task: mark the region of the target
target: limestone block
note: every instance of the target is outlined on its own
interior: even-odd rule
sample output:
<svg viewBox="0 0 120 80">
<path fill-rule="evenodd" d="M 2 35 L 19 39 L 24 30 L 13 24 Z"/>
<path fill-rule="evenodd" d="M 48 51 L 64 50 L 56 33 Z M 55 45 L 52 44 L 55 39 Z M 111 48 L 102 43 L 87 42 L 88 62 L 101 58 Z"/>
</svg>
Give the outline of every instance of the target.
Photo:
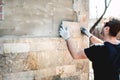
<svg viewBox="0 0 120 80">
<path fill-rule="evenodd" d="M 64 72 L 65 70 L 64 74 L 68 73 L 66 74 L 71 73 L 72 75 L 75 71 L 75 66 L 73 65 L 67 65 L 65 66 L 59 66 L 51 68 L 42 69 L 40 70 L 28 71 L 13 73 L 11 73 L 7 74 L 9 73 L 3 74 L 3 80 L 35 80 L 33 79 L 38 80 L 42 80 L 40 79 L 44 80 L 51 79 L 49 80 L 54 80 L 55 78 L 55 80 L 59 78 L 60 79 L 62 79 L 60 74 L 58 74 L 56 73 L 56 69 L 60 68 L 58 69 L 62 68 L 60 67 L 64 68 Z M 71 69 L 74 68 L 73 70 Z M 68 75 L 67 77 L 69 77 Z M 70 69 L 72 70 L 69 70 Z"/>
<path fill-rule="evenodd" d="M 30 51 L 40 51 L 53 50 L 66 50 L 67 48 L 65 41 L 61 38 L 62 39 L 58 38 L 41 38 L 39 39 L 34 41 L 34 39 L 30 44 L 29 42 L 30 46 Z"/>
<path fill-rule="evenodd" d="M 45 68 L 47 69 L 36 70 L 30 71 L 26 71 L 14 73 L 9 73 L 3 74 L 3 80 L 40 80 L 45 78 L 49 78 L 51 75 L 51 77 L 56 75 L 56 70 L 55 69 L 57 68 Z"/>
<path fill-rule="evenodd" d="M 29 45 L 29 52 L 22 52 L 14 51 L 14 53 L 9 53 L 11 52 L 5 54 L 5 58 L 6 60 L 4 64 L 3 68 L 1 68 L 2 75 L 10 73 L 9 74 L 31 71 L 35 71 L 34 74 L 38 80 L 41 79 L 47 79 L 51 76 L 54 76 L 54 78 L 62 76 L 69 77 L 65 79 L 67 79 L 72 75 L 79 75 L 83 73 L 87 73 L 88 67 L 87 61 L 81 60 L 79 61 L 73 60 L 69 52 L 65 41 L 61 38 L 22 38 L 18 39 L 11 39 L 9 43 L 9 41 L 8 39 L 3 41 L 7 42 L 3 44 L 10 44 L 8 45 L 13 44 L 16 42 L 16 44 L 26 43 L 25 44 Z M 74 38 L 73 36 L 73 40 L 75 48 L 78 49 L 85 47 L 86 47 L 87 43 L 87 41 L 84 40 L 86 37 L 84 36 L 82 36 L 82 38 L 75 36 Z M 10 77 L 12 75 L 8 76 L 10 75 L 6 76 L 3 78 L 7 80 L 9 78 L 4 78 L 6 77 Z M 79 41 L 82 41 L 83 38 L 84 41 L 83 41 L 85 44 Z M 57 75 L 61 73 L 62 73 L 63 70 L 63 74 L 61 75 Z M 82 72 L 79 74 L 75 72 Z M 13 79 L 14 80 L 12 76 L 11 80 Z M 38 75 L 41 74 L 41 76 Z M 26 79 L 25 77 L 24 79 Z M 6 49 L 6 46 L 5 47 Z M 16 80 L 16 77 L 15 78 Z"/>
<path fill-rule="evenodd" d="M 3 44 L 4 49 L 4 53 L 20 53 L 29 52 L 29 44 L 27 43 L 7 43 Z"/>
<path fill-rule="evenodd" d="M 73 9 L 76 13 L 77 17 L 77 21 L 81 23 L 83 26 L 87 26 L 88 25 L 89 15 L 89 1 L 87 0 L 74 0 Z M 82 3 L 82 4 L 81 5 L 81 3 Z"/>
<path fill-rule="evenodd" d="M 89 73 L 89 60 L 87 59 L 83 59 L 81 60 L 74 60 L 74 62 L 76 66 L 76 71 L 79 72 L 80 71 L 82 73 Z"/>
<path fill-rule="evenodd" d="M 33 52 L 28 55 L 26 60 L 24 61 L 26 61 L 25 66 L 26 66 L 28 70 L 35 70 L 42 69 L 46 68 L 51 67 L 59 66 L 64 64 L 65 55 L 63 54 L 66 54 L 65 51 L 53 50 L 55 51 L 51 50 L 47 50 L 49 51 L 45 51 Z"/>
<path fill-rule="evenodd" d="M 0 58 L 0 67 L 1 65 L 0 72 L 2 74 L 10 73 L 19 72 L 26 71 L 27 69 L 26 64 L 26 60 L 28 56 L 28 53 L 21 53 L 23 54 L 19 53 L 17 54 L 11 53 L 7 53 L 9 54 L 5 54 L 5 57 Z"/>
<path fill-rule="evenodd" d="M 14 46 L 12 49 L 10 46 L 11 45 L 13 46 L 14 42 L 15 41 L 17 40 L 13 40 L 13 45 L 12 43 L 11 41 L 11 44 L 10 44 L 6 43 L 5 43 L 4 47 L 5 49 L 9 49 L 9 54 L 7 51 L 6 53 L 8 54 L 5 54 L 6 58 L 6 64 L 8 64 L 4 66 L 4 68 L 3 72 L 7 73 L 7 72 L 11 73 L 12 72 L 17 72 L 29 70 L 36 70 L 43 69 L 45 68 L 58 66 L 63 65 L 68 65 L 75 64 L 75 63 L 70 54 L 68 50 L 67 46 L 65 42 L 62 38 L 37 38 L 33 39 L 31 38 L 27 38 L 29 39 L 25 39 L 25 43 L 27 40 L 27 43 L 25 44 L 29 45 L 29 53 L 28 51 L 27 53 L 28 48 L 27 47 L 26 52 L 21 49 L 18 49 L 20 50 L 14 48 L 15 46 L 16 48 L 15 44 Z M 86 47 L 86 45 L 82 44 L 83 43 L 79 41 L 82 39 L 78 38 L 75 38 L 73 39 L 74 45 L 76 49 L 77 50 L 83 47 Z M 24 40 L 20 39 L 20 43 L 19 44 L 19 40 L 18 39 L 16 45 L 20 48 L 18 45 L 22 43 L 23 42 L 24 44 Z M 9 48 L 5 46 L 9 45 L 9 47 Z M 85 65 L 80 63 L 82 66 Z M 88 43 L 85 40 L 86 44 Z M 10 53 L 10 52 L 14 52 L 15 53 Z M 26 48 L 25 45 L 24 47 Z M 17 53 L 20 52 L 22 53 Z M 18 54 L 13 54 L 16 53 Z M 87 64 L 86 67 L 87 69 Z M 13 50 L 15 49 L 15 51 Z M 86 68 L 85 70 L 87 70 Z M 28 43 L 29 41 L 29 44 Z M 21 66 L 22 65 L 24 66 Z"/>
<path fill-rule="evenodd" d="M 81 80 L 89 80 L 89 76 L 88 78 L 89 74 L 90 73 L 81 73 L 80 76 L 81 74 L 80 79 Z"/>
<path fill-rule="evenodd" d="M 37 80 L 48 77 L 53 76 L 57 75 L 56 74 L 56 68 L 54 67 L 52 68 L 48 68 L 39 70 L 35 70 L 34 73 L 35 79 Z"/>
<path fill-rule="evenodd" d="M 37 39 L 27 38 L 29 39 L 25 39 L 25 41 L 21 39 L 12 39 L 14 40 L 7 41 L 7 43 L 4 43 L 4 47 L 5 57 L 6 60 L 4 64 L 3 63 L 3 68 L 1 68 L 2 72 L 2 74 L 7 73 L 19 72 L 29 70 L 35 70 L 51 67 L 59 66 L 65 64 L 70 64 L 72 63 L 72 59 L 68 51 L 65 41 L 61 38 L 35 38 Z M 14 41 L 16 42 L 18 43 L 14 43 Z M 1 60 L 2 62 L 5 60 Z M 20 42 L 19 44 L 19 40 L 20 40 Z M 23 44 L 21 44 L 21 43 L 25 43 Z M 30 51 L 28 52 L 27 52 L 28 50 Z M 28 46 L 25 45 L 27 44 Z M 20 49 L 15 49 L 18 48 Z M 6 41 L 5 39 L 4 41 Z M 24 42 L 28 42 L 26 43 Z M 30 48 L 30 50 L 28 49 Z M 28 43 L 29 42 L 29 45 Z M 11 46 L 13 47 L 10 47 Z"/>
<path fill-rule="evenodd" d="M 45 36 L 50 37 L 52 36 L 57 37 L 58 35 L 58 31 L 59 25 L 61 20 L 69 20 L 73 21 L 75 17 L 74 15 L 74 11 L 72 9 L 73 4 L 73 0 L 66 0 L 64 3 L 64 0 L 58 0 L 60 1 L 52 0 L 43 0 L 45 1 L 39 0 L 36 1 L 32 0 L 13 0 L 10 2 L 9 0 L 5 0 L 4 3 L 6 3 L 6 6 L 4 6 L 5 11 L 7 11 L 5 15 L 5 20 L 1 23 L 0 30 L 0 35 L 3 36 L 9 35 L 12 36 L 24 36 L 22 35 L 28 36 L 32 36 L 30 35 L 37 37 L 35 36 L 40 37 L 40 36 L 44 37 Z"/>
<path fill-rule="evenodd" d="M 81 80 L 80 77 L 81 76 L 76 75 L 74 76 L 70 76 L 61 78 L 60 80 Z"/>
<path fill-rule="evenodd" d="M 5 55 L 1 55 L 0 53 L 0 75 L 2 75 L 5 65 L 5 61 L 6 59 Z"/>
<path fill-rule="evenodd" d="M 74 22 L 66 21 L 62 21 L 62 26 L 66 28 L 67 26 L 69 30 L 71 35 L 73 36 L 71 37 L 80 37 L 80 28 L 81 26 L 79 22 Z"/>
<path fill-rule="evenodd" d="M 20 72 L 16 73 L 4 74 L 3 76 L 3 80 L 34 80 L 34 75 L 33 71 L 28 71 L 26 72 Z"/>
<path fill-rule="evenodd" d="M 76 72 L 76 68 L 75 65 L 63 65 L 65 66 L 60 66 L 56 67 L 56 74 L 61 75 L 63 74 L 74 73 Z"/>
<path fill-rule="evenodd" d="M 0 80 L 4 80 L 2 78 L 2 75 L 0 75 Z"/>
<path fill-rule="evenodd" d="M 0 44 L 0 54 L 3 54 L 3 44 Z"/>
</svg>

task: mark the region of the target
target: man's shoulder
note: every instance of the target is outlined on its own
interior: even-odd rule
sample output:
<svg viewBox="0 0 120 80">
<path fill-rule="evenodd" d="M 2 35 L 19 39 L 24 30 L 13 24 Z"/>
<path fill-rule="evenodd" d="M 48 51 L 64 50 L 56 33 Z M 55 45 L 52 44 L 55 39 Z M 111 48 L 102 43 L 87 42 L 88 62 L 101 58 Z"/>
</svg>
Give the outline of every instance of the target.
<svg viewBox="0 0 120 80">
<path fill-rule="evenodd" d="M 96 44 L 92 44 L 91 46 L 104 46 L 104 43 L 94 43 Z"/>
</svg>

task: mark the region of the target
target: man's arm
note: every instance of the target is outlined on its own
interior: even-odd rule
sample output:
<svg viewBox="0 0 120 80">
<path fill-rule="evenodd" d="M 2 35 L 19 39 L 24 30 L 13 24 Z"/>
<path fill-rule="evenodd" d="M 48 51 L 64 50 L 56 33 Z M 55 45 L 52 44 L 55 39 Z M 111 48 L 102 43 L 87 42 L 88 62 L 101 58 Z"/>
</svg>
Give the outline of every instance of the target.
<svg viewBox="0 0 120 80">
<path fill-rule="evenodd" d="M 84 52 L 84 50 L 80 49 L 78 50 L 74 47 L 72 38 L 71 37 L 69 30 L 66 26 L 66 28 L 62 26 L 61 27 L 59 32 L 61 37 L 66 41 L 68 49 L 71 55 L 74 59 L 81 59 L 86 58 L 86 56 Z"/>
<path fill-rule="evenodd" d="M 62 36 L 63 40 L 64 38 L 67 44 L 68 49 L 70 52 L 71 56 L 75 59 L 82 59 L 87 58 L 85 54 L 84 49 L 80 49 L 78 50 L 74 48 L 76 47 L 74 47 L 72 39 L 70 33 L 68 29 L 64 27 L 61 27 L 59 33 L 60 31 L 61 38 Z M 85 30 L 85 35 L 87 35 L 89 38 L 92 42 L 93 43 L 103 43 L 103 41 L 94 36 L 89 33 L 86 34 L 86 32 Z"/>
<path fill-rule="evenodd" d="M 84 51 L 84 49 L 80 49 L 78 50 L 74 47 L 72 38 L 70 38 L 66 40 L 67 46 L 70 52 L 71 56 L 75 59 L 86 59 L 87 57 Z M 103 43 L 103 41 L 96 37 L 92 35 L 89 39 L 91 40 L 91 42 L 95 44 L 96 43 Z"/>
<path fill-rule="evenodd" d="M 89 36 L 89 39 L 93 44 L 98 43 L 103 43 L 103 41 L 95 36 L 93 35 L 89 32 L 83 27 L 81 27 L 81 33 L 87 36 L 88 38 Z"/>
<path fill-rule="evenodd" d="M 93 34 L 89 39 L 93 44 L 98 43 L 102 43 L 105 42 L 95 36 Z"/>
<path fill-rule="evenodd" d="M 84 49 L 80 49 L 78 50 L 74 47 L 72 38 L 70 38 L 66 40 L 67 45 L 68 49 L 70 52 L 71 56 L 75 59 L 83 59 L 87 58 L 85 54 Z"/>
</svg>

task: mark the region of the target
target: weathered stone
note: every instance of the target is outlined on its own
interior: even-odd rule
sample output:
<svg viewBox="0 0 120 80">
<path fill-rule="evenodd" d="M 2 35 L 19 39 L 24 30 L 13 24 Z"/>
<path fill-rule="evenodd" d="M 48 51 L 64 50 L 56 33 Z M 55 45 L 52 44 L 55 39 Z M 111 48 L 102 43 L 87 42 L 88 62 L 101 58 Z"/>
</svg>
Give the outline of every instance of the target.
<svg viewBox="0 0 120 80">
<path fill-rule="evenodd" d="M 0 76 L 2 74 L 5 66 L 5 61 L 6 59 L 5 55 L 1 55 L 0 53 Z"/>
<path fill-rule="evenodd" d="M 76 13 L 77 21 L 81 23 L 81 25 L 87 27 L 88 26 L 89 14 L 89 1 L 87 0 L 74 0 L 73 9 Z"/>
<path fill-rule="evenodd" d="M 74 11 L 72 9 L 73 4 L 73 0 L 66 0 L 64 3 L 64 0 L 58 0 L 60 1 L 52 0 L 43 0 L 45 1 L 39 0 L 36 1 L 32 0 L 16 0 L 8 1 L 10 0 L 6 0 L 3 2 L 7 5 L 5 6 L 4 7 L 6 15 L 4 13 L 5 19 L 0 25 L 0 36 L 8 36 L 6 35 L 13 36 L 21 36 L 25 35 L 30 36 L 39 36 L 46 37 L 44 36 L 50 37 L 52 36 L 57 37 L 59 35 L 58 32 L 59 27 L 61 20 L 69 20 L 74 21 L 75 15 L 74 16 Z"/>
<path fill-rule="evenodd" d="M 21 53 L 23 54 L 19 53 L 20 54 L 8 53 L 10 54 L 6 54 L 5 57 L 2 58 L 5 60 L 0 61 L 1 62 L 3 63 L 3 65 L 1 64 L 0 65 L 2 65 L 1 67 L 3 68 L 0 68 L 1 72 L 1 74 L 10 73 L 17 72 L 26 71 L 27 70 L 26 66 L 25 62 L 26 64 L 26 60 L 28 55 L 27 53 Z"/>
<path fill-rule="evenodd" d="M 67 48 L 66 44 L 64 40 L 59 38 L 40 38 L 42 39 L 37 39 L 40 41 L 31 42 L 30 45 L 30 51 L 40 51 L 53 50 L 66 50 Z M 33 39 L 33 41 L 34 41 L 34 40 Z"/>
<path fill-rule="evenodd" d="M 36 80 L 42 79 L 48 77 L 57 75 L 56 74 L 56 68 L 54 67 L 52 68 L 47 68 L 39 70 L 34 71 L 34 75 Z"/>
<path fill-rule="evenodd" d="M 61 80 L 81 80 L 79 76 L 68 76 L 70 77 L 61 78 Z"/>
<path fill-rule="evenodd" d="M 25 72 L 21 72 L 8 74 L 4 74 L 3 76 L 3 80 L 33 80 L 34 79 L 34 75 L 33 71 L 29 71 Z"/>
<path fill-rule="evenodd" d="M 52 80 L 88 80 L 88 74 L 86 73 L 77 73 L 70 68 L 74 67 L 72 65 L 70 66 L 58 66 L 61 67 L 67 68 L 63 70 L 65 70 L 65 72 L 61 74 L 57 74 L 55 68 L 48 68 L 39 70 L 29 71 L 25 72 L 27 71 L 23 72 L 19 72 L 15 73 L 3 74 L 3 80 L 29 80 L 27 79 L 32 80 L 49 80 L 47 79 Z M 71 69 L 72 71 L 73 72 L 70 71 Z M 56 69 L 58 68 L 57 66 Z"/>
<path fill-rule="evenodd" d="M 88 69 L 89 65 L 89 60 L 87 59 L 84 59 L 80 60 L 75 60 L 74 62 L 76 65 L 76 71 L 79 72 L 80 71 L 82 73 L 89 73 L 89 67 Z"/>
<path fill-rule="evenodd" d="M 74 73 L 76 72 L 76 68 L 75 65 L 66 65 L 62 66 L 56 67 L 56 74 L 61 75 L 63 74 Z"/>
<path fill-rule="evenodd" d="M 0 44 L 0 54 L 3 54 L 3 44 Z"/>
<path fill-rule="evenodd" d="M 80 31 L 80 27 L 83 26 L 87 27 L 88 23 L 89 14 L 88 5 L 89 1 L 85 0 L 36 0 L 38 1 L 32 0 L 4 0 L 5 6 L 3 4 L 4 8 L 4 12 L 7 13 L 3 15 L 5 19 L 0 24 L 0 37 L 1 35 L 0 41 L 1 45 L 0 46 L 0 79 L 5 80 L 88 80 L 88 71 L 89 67 L 87 63 L 88 63 L 88 60 L 81 60 L 83 59 L 78 60 L 74 60 L 70 54 L 67 47 L 65 40 L 59 37 L 59 29 L 61 21 L 68 26 L 72 35 L 72 39 L 73 43 L 75 49 L 78 50 L 82 48 L 88 47 L 89 43 L 88 38 L 86 38 L 86 36 L 81 35 Z M 75 6 L 76 4 L 76 9 L 75 7 L 73 11 L 73 6 Z M 79 13 L 76 14 L 75 11 Z M 77 21 L 79 22 L 74 22 Z"/>
<path fill-rule="evenodd" d="M 81 73 L 80 76 L 80 80 L 89 80 L 89 76 L 88 78 L 89 74 L 87 73 Z"/>
<path fill-rule="evenodd" d="M 2 78 L 2 75 L 0 75 L 0 80 L 4 80 Z"/>
<path fill-rule="evenodd" d="M 60 69 L 63 68 L 64 74 L 69 74 L 76 71 L 77 68 L 78 71 L 82 70 L 83 72 L 87 72 L 88 65 L 85 65 L 87 62 L 83 61 L 85 62 L 80 61 L 82 62 L 77 62 L 77 65 L 78 63 L 77 67 L 73 66 L 72 68 L 72 66 L 70 67 L 71 64 L 76 64 L 74 60 L 72 58 L 67 48 L 66 44 L 64 40 L 59 38 L 35 38 L 37 39 L 28 38 L 28 41 L 27 39 L 24 41 L 28 43 L 29 41 L 30 52 L 28 53 L 9 53 L 5 54 L 5 59 L 6 59 L 5 63 L 6 63 L 3 68 L 2 70 L 2 74 L 7 73 L 14 73 L 31 70 L 35 70 L 44 69 L 49 67 L 53 67 L 60 66 L 62 67 L 59 67 Z M 78 42 L 79 38 L 74 38 L 73 41 L 77 43 L 74 43 L 74 44 L 76 47 L 76 49 L 82 48 L 77 44 L 82 44 Z M 78 66 L 82 66 L 84 67 L 79 69 Z M 18 39 L 16 44 L 19 44 L 19 40 Z M 23 42 L 21 38 L 20 40 L 20 43 Z M 66 64 L 69 66 L 61 66 L 61 65 L 65 65 Z M 14 42 L 15 41 L 17 40 L 13 40 L 13 44 Z M 83 47 L 86 45 L 81 46 Z M 84 66 L 84 65 L 86 66 L 85 68 Z M 58 74 L 58 73 L 59 72 L 55 73 Z M 48 46 L 50 45 L 51 47 Z M 34 44 L 34 48 L 33 46 Z M 81 63 L 85 63 L 83 64 Z M 35 46 L 36 45 L 38 46 Z"/>
<path fill-rule="evenodd" d="M 5 43 L 3 44 L 4 48 L 4 53 L 20 53 L 29 52 L 29 44 L 27 43 Z"/>
</svg>

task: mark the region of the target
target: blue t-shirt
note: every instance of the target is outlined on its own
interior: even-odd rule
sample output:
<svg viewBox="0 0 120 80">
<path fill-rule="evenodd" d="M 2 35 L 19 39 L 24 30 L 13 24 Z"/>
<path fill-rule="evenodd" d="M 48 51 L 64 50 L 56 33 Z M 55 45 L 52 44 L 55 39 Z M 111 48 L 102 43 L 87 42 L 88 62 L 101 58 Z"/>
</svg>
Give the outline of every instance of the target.
<svg viewBox="0 0 120 80">
<path fill-rule="evenodd" d="M 104 42 L 104 44 L 99 44 L 91 46 L 88 48 L 84 49 L 86 55 L 91 62 L 92 60 L 92 65 L 94 72 L 94 80 L 119 80 L 119 76 L 120 70 L 119 71 L 120 67 L 120 44 L 117 45 L 109 43 L 110 42 Z"/>
</svg>

